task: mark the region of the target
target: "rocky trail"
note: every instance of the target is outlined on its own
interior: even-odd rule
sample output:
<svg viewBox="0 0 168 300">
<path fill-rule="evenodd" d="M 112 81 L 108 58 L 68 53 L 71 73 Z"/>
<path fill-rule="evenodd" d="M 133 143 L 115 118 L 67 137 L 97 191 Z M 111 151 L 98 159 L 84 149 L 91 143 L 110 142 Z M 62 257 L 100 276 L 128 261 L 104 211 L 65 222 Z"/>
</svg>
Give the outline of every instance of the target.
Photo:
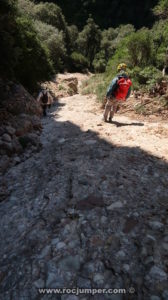
<svg viewBox="0 0 168 300">
<path fill-rule="evenodd" d="M 168 125 L 164 123 L 159 123 L 133 120 L 121 115 L 116 115 L 112 124 L 102 122 L 102 114 L 96 106 L 94 98 L 78 94 L 73 96 L 60 99 L 53 107 L 47 118 L 43 119 L 43 130 L 41 138 L 42 148 L 40 152 L 33 155 L 25 161 L 9 169 L 3 179 L 8 187 L 8 198 L 0 203 L 0 300 L 44 300 L 48 299 L 69 300 L 86 300 L 90 299 L 101 300 L 109 299 L 120 300 L 124 299 L 131 300 L 168 300 L 168 149 L 167 145 Z M 39 292 L 39 288 L 64 288 L 125 289 L 125 293 L 92 295 L 88 294 L 75 295 L 61 294 L 44 294 Z"/>
</svg>

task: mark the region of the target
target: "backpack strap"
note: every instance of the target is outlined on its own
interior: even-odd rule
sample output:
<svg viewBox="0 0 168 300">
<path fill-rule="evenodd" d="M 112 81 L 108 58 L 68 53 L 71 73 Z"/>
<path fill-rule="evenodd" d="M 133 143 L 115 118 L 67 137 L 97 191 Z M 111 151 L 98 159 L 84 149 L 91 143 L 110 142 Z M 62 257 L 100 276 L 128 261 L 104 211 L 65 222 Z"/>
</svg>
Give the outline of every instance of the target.
<svg viewBox="0 0 168 300">
<path fill-rule="evenodd" d="M 109 87 L 108 88 L 106 95 L 106 97 L 110 97 L 110 96 L 114 95 L 114 93 L 118 87 L 118 79 L 119 79 L 117 75 L 112 81 Z"/>
</svg>

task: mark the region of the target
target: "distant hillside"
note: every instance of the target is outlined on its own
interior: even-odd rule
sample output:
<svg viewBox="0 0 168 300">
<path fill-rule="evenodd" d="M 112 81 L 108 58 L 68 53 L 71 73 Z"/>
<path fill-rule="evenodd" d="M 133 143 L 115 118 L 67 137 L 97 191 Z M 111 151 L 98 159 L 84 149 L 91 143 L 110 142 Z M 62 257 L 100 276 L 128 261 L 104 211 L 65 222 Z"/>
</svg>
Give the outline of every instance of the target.
<svg viewBox="0 0 168 300">
<path fill-rule="evenodd" d="M 122 24 L 133 24 L 137 29 L 145 26 L 149 27 L 153 24 L 154 20 L 151 10 L 158 2 L 157 0 L 148 0 L 144 1 L 140 0 L 103 0 L 105 1 L 99 0 L 48 0 L 48 2 L 53 2 L 61 7 L 66 18 L 69 23 L 77 25 L 81 29 L 85 24 L 90 13 L 95 21 L 102 29 L 110 27 L 116 27 Z"/>
</svg>

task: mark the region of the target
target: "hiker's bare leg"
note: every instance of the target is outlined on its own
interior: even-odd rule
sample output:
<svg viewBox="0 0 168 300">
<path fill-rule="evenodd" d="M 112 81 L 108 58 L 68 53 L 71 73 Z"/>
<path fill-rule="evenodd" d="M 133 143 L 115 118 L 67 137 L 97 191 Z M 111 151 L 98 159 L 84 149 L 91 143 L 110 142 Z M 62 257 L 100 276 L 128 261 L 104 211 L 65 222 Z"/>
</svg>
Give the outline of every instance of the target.
<svg viewBox="0 0 168 300">
<path fill-rule="evenodd" d="M 110 112 L 109 121 L 111 122 L 113 118 L 115 113 L 116 113 L 117 109 L 117 104 L 118 106 L 117 100 L 113 99 L 112 106 L 112 108 Z"/>
<path fill-rule="evenodd" d="M 111 99 L 107 99 L 107 102 L 105 106 L 104 116 L 104 120 L 107 121 L 107 119 L 110 112 L 111 114 L 112 104 L 112 100 Z"/>
</svg>

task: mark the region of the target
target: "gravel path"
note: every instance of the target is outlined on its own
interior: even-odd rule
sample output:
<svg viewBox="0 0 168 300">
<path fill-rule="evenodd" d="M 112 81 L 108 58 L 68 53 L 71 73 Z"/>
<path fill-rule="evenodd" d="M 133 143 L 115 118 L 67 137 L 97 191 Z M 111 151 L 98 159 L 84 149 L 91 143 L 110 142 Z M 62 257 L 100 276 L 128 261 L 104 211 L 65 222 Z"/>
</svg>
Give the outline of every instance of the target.
<svg viewBox="0 0 168 300">
<path fill-rule="evenodd" d="M 168 299 L 168 223 L 167 215 L 168 209 L 168 149 L 167 144 L 168 126 L 164 124 L 141 122 L 129 119 L 123 116 L 116 116 L 112 124 L 104 123 L 93 98 L 86 96 L 77 95 L 61 99 L 46 119 L 43 120 L 43 130 L 41 141 L 43 146 L 41 151 L 30 158 L 9 170 L 4 179 L 8 185 L 9 195 L 8 199 L 0 203 L 0 300 L 41 300 L 51 299 L 66 300 L 89 299 L 102 300 L 107 299 L 122 300 L 151 300 Z M 43 294 L 39 292 L 38 288 L 64 288 L 125 289 L 126 293 L 110 294 L 83 295 Z"/>
</svg>

